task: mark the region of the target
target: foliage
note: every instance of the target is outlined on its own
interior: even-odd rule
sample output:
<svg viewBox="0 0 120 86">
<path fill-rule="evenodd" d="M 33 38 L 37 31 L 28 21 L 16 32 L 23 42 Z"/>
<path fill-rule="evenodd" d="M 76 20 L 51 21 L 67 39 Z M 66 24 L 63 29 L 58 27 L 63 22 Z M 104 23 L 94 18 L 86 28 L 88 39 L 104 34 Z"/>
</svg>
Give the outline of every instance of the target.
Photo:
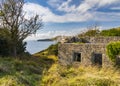
<svg viewBox="0 0 120 86">
<path fill-rule="evenodd" d="M 117 54 L 118 55 L 120 55 L 120 41 L 116 42 L 112 42 L 107 45 L 107 53 L 110 59 L 114 62 L 115 62 Z"/>
<path fill-rule="evenodd" d="M 40 57 L 49 58 L 55 61 L 56 61 L 59 59 L 57 58 L 58 54 L 58 43 L 56 44 L 54 44 L 50 46 L 46 49 L 33 55 L 33 56 Z"/>
<path fill-rule="evenodd" d="M 116 71 L 116 68 L 100 68 L 88 66 L 88 67 L 81 66 L 77 68 L 73 66 L 63 66 L 57 63 L 58 62 L 54 63 L 55 61 L 53 58 L 52 60 L 48 52 L 48 51 L 52 50 L 54 51 L 57 46 L 57 43 L 53 48 L 53 45 L 47 49 L 34 55 L 35 57 L 29 57 L 29 59 L 25 59 L 25 58 L 22 60 L 16 59 L 10 58 L 12 57 L 6 58 L 0 58 L 0 85 L 13 86 L 119 86 L 120 84 L 119 77 L 120 79 L 120 72 L 118 68 Z M 57 57 L 57 56 L 54 55 L 55 53 L 53 53 L 54 56 Z"/>
<path fill-rule="evenodd" d="M 48 55 L 56 55 L 57 57 L 58 53 L 58 43 L 53 45 L 52 45 L 47 49 L 48 51 Z"/>
<path fill-rule="evenodd" d="M 16 59 L 9 57 L 5 57 L 7 58 L 0 58 L 0 86 L 5 86 L 3 85 L 10 86 L 119 86 L 120 84 L 119 77 L 120 79 L 120 71 L 115 68 L 100 68 L 102 69 L 95 67 L 85 67 L 81 66 L 78 68 L 70 67 L 63 66 L 56 63 L 54 63 L 54 61 L 48 58 L 41 58 L 43 57 L 34 58 L 32 57 L 27 60 L 26 59 L 22 60 Z"/>
<path fill-rule="evenodd" d="M 82 33 L 78 35 L 79 37 L 90 36 L 94 36 L 92 37 L 97 36 L 120 36 L 120 27 L 116 28 L 114 28 L 100 31 L 99 29 L 90 29 L 85 32 Z"/>
<path fill-rule="evenodd" d="M 9 54 L 9 47 L 8 42 L 4 37 L 0 35 L 0 55 L 3 56 L 8 56 Z"/>
<path fill-rule="evenodd" d="M 12 48 L 11 43 L 9 39 L 9 36 L 8 38 L 9 35 L 8 30 L 2 29 L 0 29 L 0 55 L 3 56 L 10 56 L 12 52 L 13 52 L 11 48 Z M 26 42 L 23 42 L 19 40 L 19 43 L 17 43 L 17 55 L 19 55 L 25 53 L 26 47 Z M 8 36 L 7 36 L 7 35 L 8 35 Z"/>
<path fill-rule="evenodd" d="M 100 32 L 98 29 L 91 29 L 81 34 L 78 35 L 80 36 L 98 36 Z"/>
<path fill-rule="evenodd" d="M 0 26 L 0 29 L 5 29 L 3 30 L 7 31 L 6 35 L 4 35 L 7 39 L 8 40 L 9 40 L 10 52 L 13 56 L 17 56 L 17 55 L 22 53 L 25 52 L 25 45 L 25 44 L 27 44 L 22 41 L 27 37 L 32 34 L 35 34 L 37 30 L 41 28 L 42 26 L 42 20 L 38 18 L 40 17 L 37 15 L 34 16 L 30 18 L 26 19 L 25 16 L 25 12 L 23 11 L 24 1 L 25 0 L 2 0 L 4 1 L 0 3 L 1 4 L 0 7 L 0 21 L 2 22 Z"/>
<path fill-rule="evenodd" d="M 120 36 L 120 28 L 111 28 L 113 29 L 106 30 L 102 30 L 100 34 L 100 35 L 105 36 Z"/>
</svg>

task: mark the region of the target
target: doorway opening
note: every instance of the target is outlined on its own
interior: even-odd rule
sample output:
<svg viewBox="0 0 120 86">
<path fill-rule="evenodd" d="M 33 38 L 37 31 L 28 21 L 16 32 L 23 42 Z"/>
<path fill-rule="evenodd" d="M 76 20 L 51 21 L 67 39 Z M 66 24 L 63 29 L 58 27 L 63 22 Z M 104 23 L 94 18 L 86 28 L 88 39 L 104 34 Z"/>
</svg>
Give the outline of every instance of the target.
<svg viewBox="0 0 120 86">
<path fill-rule="evenodd" d="M 102 54 L 100 53 L 94 53 L 93 58 L 93 63 L 94 65 L 98 65 L 102 66 Z"/>
<path fill-rule="evenodd" d="M 74 53 L 73 59 L 74 60 L 72 61 L 81 62 L 81 53 Z"/>
</svg>

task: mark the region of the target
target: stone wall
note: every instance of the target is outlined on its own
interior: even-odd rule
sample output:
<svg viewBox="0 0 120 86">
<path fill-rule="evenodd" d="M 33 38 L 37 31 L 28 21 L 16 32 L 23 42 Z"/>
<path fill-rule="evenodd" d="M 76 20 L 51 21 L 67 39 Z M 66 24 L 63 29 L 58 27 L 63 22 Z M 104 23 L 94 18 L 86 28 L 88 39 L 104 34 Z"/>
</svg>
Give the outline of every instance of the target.
<svg viewBox="0 0 120 86">
<path fill-rule="evenodd" d="M 63 44 L 59 44 L 58 51 L 60 52 L 58 52 L 59 54 L 58 55 L 60 63 L 64 65 L 70 65 L 75 63 L 73 60 L 73 55 L 75 52 L 80 53 L 81 53 L 81 62 L 77 62 L 77 64 L 81 65 L 85 65 L 86 66 L 94 64 L 92 62 L 92 57 L 93 53 L 101 53 L 102 55 L 102 66 L 107 66 L 111 65 L 111 61 L 109 59 L 106 54 L 106 44 L 102 43 L 96 43 L 98 44 L 92 43 L 78 44 L 69 43 L 65 43 Z"/>
<path fill-rule="evenodd" d="M 73 37 L 67 36 L 69 37 L 65 36 L 64 37 L 60 37 L 56 40 L 59 42 L 64 43 L 69 43 L 78 42 L 91 43 L 107 43 L 111 41 L 120 41 L 120 37 L 119 36 L 107 37 L 100 36 L 96 37 L 81 37 L 83 38 L 77 37 Z"/>
<path fill-rule="evenodd" d="M 87 65 L 85 66 L 91 65 L 93 64 L 92 59 L 93 55 L 97 53 L 100 54 L 102 54 L 102 66 L 110 66 L 112 63 L 110 59 L 108 57 L 106 53 L 106 46 L 109 42 L 114 41 L 120 41 L 120 37 L 86 37 L 84 38 L 88 43 L 77 44 L 79 43 L 67 43 L 59 44 L 58 51 L 59 62 L 63 64 L 64 65 L 70 65 L 76 63 L 74 60 L 73 62 L 74 53 L 80 53 L 81 55 L 81 62 L 76 62 L 78 63 L 76 64 Z"/>
<path fill-rule="evenodd" d="M 87 42 L 88 41 L 90 43 L 108 43 L 112 41 L 120 41 L 120 37 L 119 36 L 113 37 L 115 36 L 111 37 L 105 37 L 102 36 L 98 37 L 85 37 L 84 40 L 85 38 Z"/>
</svg>

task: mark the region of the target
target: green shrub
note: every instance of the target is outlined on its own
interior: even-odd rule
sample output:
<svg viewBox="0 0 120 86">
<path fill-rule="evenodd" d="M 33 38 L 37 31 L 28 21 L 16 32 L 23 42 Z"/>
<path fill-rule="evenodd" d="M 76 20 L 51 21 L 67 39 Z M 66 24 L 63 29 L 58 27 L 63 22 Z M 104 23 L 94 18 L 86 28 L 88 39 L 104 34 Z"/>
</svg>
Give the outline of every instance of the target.
<svg viewBox="0 0 120 86">
<path fill-rule="evenodd" d="M 120 36 L 120 27 L 116 28 L 113 28 L 105 30 L 100 31 L 99 29 L 91 29 L 85 32 L 78 35 L 79 37 L 90 36 L 92 37 L 97 36 Z"/>
<path fill-rule="evenodd" d="M 48 50 L 48 55 L 56 55 L 57 57 L 58 53 L 58 44 L 53 44 L 55 45 L 51 45 L 47 50 Z"/>
<path fill-rule="evenodd" d="M 110 59 L 114 62 L 115 62 L 117 54 L 118 55 L 120 55 L 120 41 L 116 42 L 112 42 L 107 45 L 107 53 Z"/>
<path fill-rule="evenodd" d="M 94 37 L 95 36 L 99 36 L 100 31 L 97 29 L 91 29 L 89 30 L 84 33 L 77 35 L 80 37 L 85 36 L 89 36 Z"/>
<path fill-rule="evenodd" d="M 102 30 L 100 34 L 102 35 L 100 36 L 120 36 L 120 28 L 111 28 L 113 29 L 106 30 Z"/>
</svg>

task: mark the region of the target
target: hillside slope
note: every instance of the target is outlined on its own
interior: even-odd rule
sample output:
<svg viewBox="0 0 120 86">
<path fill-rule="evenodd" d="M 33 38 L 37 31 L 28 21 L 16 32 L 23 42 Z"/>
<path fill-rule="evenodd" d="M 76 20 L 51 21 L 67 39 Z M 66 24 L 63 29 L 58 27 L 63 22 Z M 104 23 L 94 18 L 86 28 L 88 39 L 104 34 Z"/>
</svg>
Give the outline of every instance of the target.
<svg viewBox="0 0 120 86">
<path fill-rule="evenodd" d="M 52 59 L 44 58 L 39 58 L 31 57 L 28 59 L 24 59 L 22 60 L 16 59 L 9 57 L 0 57 L 0 86 L 41 86 L 41 84 L 42 74 L 44 70 L 48 70 L 50 67 L 54 62 Z"/>
<path fill-rule="evenodd" d="M 84 66 L 77 67 L 70 65 L 72 66 L 63 66 L 58 63 L 57 56 L 57 44 L 51 46 L 47 49 L 41 52 L 35 54 L 31 57 L 29 57 L 19 60 L 21 59 L 17 59 L 10 57 L 0 57 L 0 86 L 120 86 L 120 72 L 119 68 L 111 67 L 112 68 L 107 68 L 89 67 L 82 67 Z"/>
<path fill-rule="evenodd" d="M 53 45 L 51 46 L 47 49 L 43 51 L 36 54 L 35 55 L 39 57 L 44 56 L 52 59 L 55 59 L 54 60 L 55 62 L 48 70 L 44 71 L 43 76 L 41 81 L 41 85 L 44 86 L 119 86 L 120 84 L 120 72 L 119 68 L 114 67 L 108 68 L 100 68 L 96 66 L 90 67 L 92 66 L 86 67 L 82 66 L 78 67 L 74 66 L 70 65 L 72 66 L 63 66 L 58 63 L 56 59 L 58 58 L 56 56 L 54 52 L 52 55 L 52 51 L 57 51 L 57 45 Z M 54 58 L 53 57 L 51 58 L 51 55 L 55 56 L 54 57 Z M 50 52 L 51 52 L 51 54 L 47 53 Z"/>
</svg>

